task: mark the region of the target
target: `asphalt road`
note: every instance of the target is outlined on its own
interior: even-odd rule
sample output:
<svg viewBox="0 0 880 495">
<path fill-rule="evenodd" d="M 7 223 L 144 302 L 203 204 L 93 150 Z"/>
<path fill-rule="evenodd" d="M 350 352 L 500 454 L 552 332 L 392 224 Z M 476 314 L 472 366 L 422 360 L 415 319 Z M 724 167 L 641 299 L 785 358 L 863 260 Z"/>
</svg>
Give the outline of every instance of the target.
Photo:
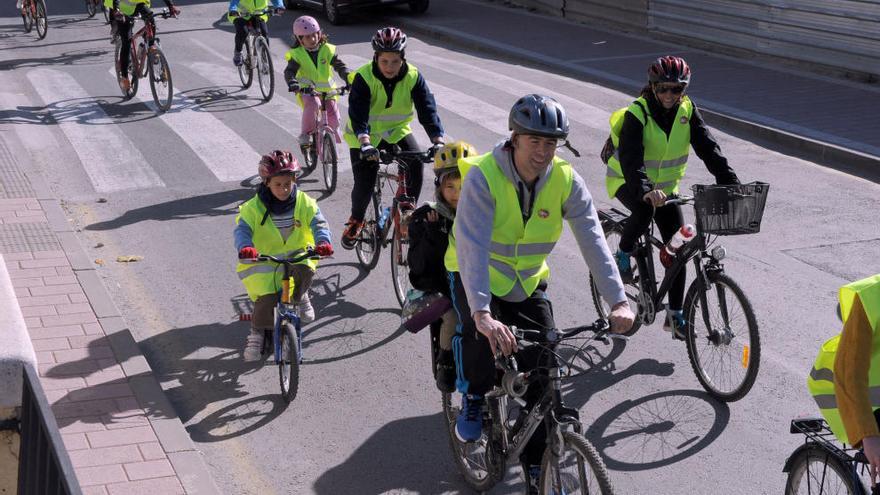
<svg viewBox="0 0 880 495">
<path fill-rule="evenodd" d="M 233 29 L 221 19 L 226 4 L 185 2 L 181 19 L 158 22 L 162 44 L 172 68 L 177 95 L 173 111 L 157 117 L 150 105 L 147 85 L 139 91 L 144 100 L 123 101 L 111 73 L 113 50 L 103 20 L 86 18 L 84 6 L 51 5 L 50 32 L 44 42 L 24 33 L 9 4 L 0 13 L 0 133 L 25 144 L 31 166 L 45 176 L 57 193 L 90 256 L 103 262 L 100 273 L 223 492 L 233 494 L 312 493 L 320 494 L 455 493 L 466 490 L 452 462 L 435 389 L 429 371 L 428 336 L 399 332 L 398 306 L 391 289 L 388 255 L 369 275 L 358 268 L 354 253 L 338 249 L 336 257 L 322 264 L 312 295 L 319 319 L 305 329 L 304 362 L 298 399 L 287 408 L 280 398 L 276 368 L 242 364 L 240 352 L 248 327 L 237 318 L 244 291 L 234 274 L 235 256 L 231 234 L 237 204 L 253 195 L 238 182 L 255 171 L 256 155 L 277 148 L 294 148 L 300 113 L 287 93 L 280 90 L 269 104 L 261 104 L 256 89 L 242 90 L 231 62 Z M 565 391 L 569 404 L 579 408 L 590 440 L 600 449 L 620 493 L 778 494 L 784 485 L 783 462 L 800 440 L 787 432 L 792 417 L 818 413 L 806 390 L 806 377 L 820 343 L 840 330 L 834 311 L 838 286 L 879 271 L 878 185 L 769 150 L 719 131 L 715 133 L 741 179 L 766 181 L 772 185 L 761 234 L 721 239 L 729 254 L 725 266 L 751 299 L 760 325 L 763 353 L 759 378 L 748 397 L 727 406 L 704 394 L 690 368 L 684 346 L 671 340 L 658 323 L 641 330 L 628 344 L 598 351 L 614 361 L 571 380 Z M 436 96 L 447 132 L 486 151 L 506 133 L 506 112 L 516 98 L 531 91 L 556 95 L 573 118 L 572 144 L 584 154 L 573 162 L 602 206 L 611 205 L 604 193 L 604 168 L 596 157 L 607 134 L 607 114 L 631 101 L 631 95 L 414 37 L 407 58 L 422 70 Z M 554 273 L 549 290 L 560 327 L 593 320 L 585 267 L 568 231 L 550 259 Z M 344 149 L 338 191 L 325 198 L 315 177 L 304 177 L 301 186 L 316 197 L 337 238 L 348 215 L 351 172 Z M 376 21 L 328 29 L 344 61 L 355 68 L 370 58 L 369 40 Z M 279 79 L 289 26 L 296 13 L 271 20 L 272 48 Z M 520 493 L 523 485 L 514 466 L 493 493 Z M 685 184 L 706 183 L 711 178 L 694 156 Z M 117 255 L 143 255 L 138 263 L 115 263 Z"/>
</svg>

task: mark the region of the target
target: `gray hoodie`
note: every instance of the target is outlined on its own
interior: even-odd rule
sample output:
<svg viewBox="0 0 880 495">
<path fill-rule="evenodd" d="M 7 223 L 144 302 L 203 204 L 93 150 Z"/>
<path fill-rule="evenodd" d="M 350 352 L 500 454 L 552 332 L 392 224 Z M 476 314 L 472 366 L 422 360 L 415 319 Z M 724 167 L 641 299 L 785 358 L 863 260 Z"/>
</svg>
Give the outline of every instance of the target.
<svg viewBox="0 0 880 495">
<path fill-rule="evenodd" d="M 485 177 L 479 168 L 473 166 L 465 177 L 458 205 L 454 231 L 460 274 L 472 313 L 478 311 L 488 311 L 491 299 L 489 276 L 489 249 L 492 233 L 491 225 L 495 214 L 495 204 Z M 627 300 L 616 264 L 605 240 L 603 231 L 590 194 L 581 176 L 574 171 L 571 194 L 563 206 L 563 216 L 568 222 L 578 243 L 583 257 L 604 299 L 614 304 Z M 512 158 L 512 148 L 506 139 L 496 145 L 492 153 L 495 160 L 519 192 L 521 204 L 526 211 L 532 203 L 532 195 L 537 195 L 547 182 L 552 166 L 547 168 L 537 181 L 533 190 L 521 179 L 514 166 Z M 500 298 L 506 301 L 519 302 L 529 297 L 518 280 L 510 293 Z M 525 211 L 524 215 L 529 216 L 531 212 Z"/>
</svg>

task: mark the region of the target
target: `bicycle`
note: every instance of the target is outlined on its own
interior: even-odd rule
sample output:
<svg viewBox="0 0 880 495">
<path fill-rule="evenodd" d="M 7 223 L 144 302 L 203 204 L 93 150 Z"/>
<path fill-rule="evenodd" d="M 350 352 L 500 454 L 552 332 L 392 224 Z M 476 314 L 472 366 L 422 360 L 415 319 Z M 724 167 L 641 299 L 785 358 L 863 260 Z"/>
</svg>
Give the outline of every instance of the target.
<svg viewBox="0 0 880 495">
<path fill-rule="evenodd" d="M 322 165 L 324 187 L 328 195 L 334 192 L 337 184 L 338 164 L 338 155 L 335 143 L 341 142 L 338 136 L 338 130 L 330 126 L 327 119 L 326 101 L 336 96 L 343 96 L 346 92 L 345 88 L 339 88 L 329 91 L 316 91 L 315 86 L 301 87 L 300 93 L 320 97 L 321 105 L 316 120 L 315 130 L 310 133 L 309 137 L 308 152 L 303 154 L 305 171 L 313 172 L 319 161 Z"/>
<path fill-rule="evenodd" d="M 130 35 L 130 51 L 128 73 L 130 85 L 127 91 L 121 84 L 121 64 L 120 59 L 122 43 L 121 38 L 116 41 L 115 59 L 117 78 L 120 82 L 120 88 L 126 100 L 133 98 L 137 92 L 139 78 L 145 77 L 149 74 L 150 87 L 155 102 L 160 112 L 164 112 L 170 109 L 173 97 L 173 88 L 171 70 L 162 51 L 152 23 L 144 20 L 144 26 L 133 35 Z M 163 8 L 160 12 L 153 14 L 164 19 L 176 16 Z M 132 24 L 129 32 L 134 29 Z"/>
<path fill-rule="evenodd" d="M 243 89 L 249 88 L 253 81 L 254 69 L 256 69 L 260 90 L 264 101 L 268 102 L 274 94 L 275 78 L 273 63 L 266 38 L 260 32 L 255 20 L 264 15 L 275 16 L 274 9 L 263 9 L 252 12 L 245 12 L 250 16 L 246 23 L 247 35 L 242 56 L 242 63 L 237 67 Z M 242 13 L 236 12 L 236 16 L 240 17 Z"/>
<path fill-rule="evenodd" d="M 496 356 L 496 367 L 504 373 L 499 385 L 485 395 L 483 414 L 483 434 L 477 442 L 463 443 L 457 439 L 455 429 L 460 407 L 453 404 L 452 394 L 443 392 L 442 399 L 447 431 L 456 464 L 468 485 L 478 492 L 487 491 L 503 479 L 508 459 L 518 459 L 532 435 L 539 428 L 547 428 L 547 445 L 542 458 L 539 485 L 541 494 L 613 494 L 614 490 L 603 461 L 595 448 L 583 435 L 578 410 L 565 406 L 562 395 L 562 378 L 570 376 L 570 364 L 560 364 L 561 358 L 556 352 L 557 346 L 566 345 L 576 349 L 575 356 L 593 342 L 598 341 L 608 344 L 610 338 L 626 339 L 626 337 L 609 333 L 607 320 L 599 319 L 595 323 L 565 331 L 554 329 L 546 331 L 511 329 L 518 339 L 518 349 L 523 349 L 524 341 L 540 347 L 547 359 L 545 365 L 526 373 L 518 371 L 515 357 Z M 515 419 L 509 417 L 514 402 L 521 404 L 528 387 L 539 381 L 546 381 L 543 394 L 530 412 L 522 408 Z M 594 333 L 580 345 L 565 344 L 587 331 Z"/>
<path fill-rule="evenodd" d="M 408 194 L 406 184 L 408 166 L 404 159 L 408 157 L 418 159 L 420 163 L 429 163 L 433 158 L 432 151 L 402 151 L 396 144 L 390 151 L 380 150 L 379 170 L 369 206 L 365 214 L 364 225 L 356 241 L 355 250 L 359 261 L 364 268 L 371 270 L 376 267 L 381 249 L 391 243 L 391 268 L 395 294 L 401 307 L 405 304 L 407 291 L 410 285 L 408 273 L 407 251 L 408 241 L 406 229 L 402 222 L 402 218 L 410 213 L 414 207 L 415 198 Z M 383 187 L 394 192 L 390 206 L 382 206 Z M 394 231 L 389 240 L 388 233 Z"/>
<path fill-rule="evenodd" d="M 25 32 L 30 33 L 32 29 L 36 26 L 39 41 L 45 39 L 48 28 L 45 0 L 23 0 L 21 15 L 23 20 Z"/>
<path fill-rule="evenodd" d="M 695 197 L 669 198 L 665 204 L 686 204 L 694 206 L 696 215 L 696 233 L 694 238 L 680 247 L 658 288 L 655 274 L 653 248 L 662 249 L 665 243 L 653 236 L 653 226 L 638 238 L 633 254 L 635 261 L 632 280 L 625 284 L 627 297 L 637 303 L 638 310 L 632 333 L 641 326 L 653 323 L 657 314 L 666 308 L 662 301 L 676 276 L 692 261 L 697 275 L 686 292 L 683 310 L 687 323 L 686 340 L 689 359 L 698 380 L 708 393 L 720 400 L 728 402 L 739 400 L 747 394 L 757 377 L 760 358 L 760 342 L 758 326 L 751 304 L 742 289 L 724 270 L 722 262 L 727 252 L 721 245 L 712 247 L 718 235 L 758 233 L 769 186 L 764 182 L 732 186 L 694 185 Z M 609 248 L 615 253 L 628 215 L 615 208 L 598 210 Z M 590 284 L 593 301 L 600 317 L 608 317 L 611 308 L 601 297 L 591 273 Z M 743 369 L 735 379 L 722 374 L 726 365 Z M 742 322 L 746 328 L 733 328 Z M 710 301 L 713 292 L 716 300 Z"/>
<path fill-rule="evenodd" d="M 104 4 L 103 0 L 85 0 L 87 10 L 88 18 L 93 18 L 96 14 L 99 7 L 104 15 L 105 22 L 109 22 L 109 11 Z"/>
<path fill-rule="evenodd" d="M 824 420 L 820 418 L 799 418 L 791 421 L 790 433 L 805 435 L 804 443 L 795 450 L 784 463 L 783 472 L 788 473 L 785 491 L 785 495 L 807 494 L 812 495 L 838 494 L 855 495 L 880 495 L 880 484 L 872 486 L 870 492 L 865 485 L 870 483 L 868 461 L 863 451 L 836 444 L 834 435 Z"/>
<path fill-rule="evenodd" d="M 294 400 L 298 392 L 299 376 L 299 368 L 303 358 L 301 343 L 302 339 L 301 320 L 291 299 L 292 293 L 290 267 L 307 259 L 321 259 L 311 246 L 289 254 L 290 258 L 282 258 L 264 254 L 250 260 L 242 260 L 242 262 L 271 262 L 284 267 L 279 301 L 274 312 L 274 329 L 265 330 L 263 346 L 261 353 L 264 359 L 272 352 L 275 364 L 279 366 L 279 378 L 282 398 L 288 403 Z"/>
</svg>

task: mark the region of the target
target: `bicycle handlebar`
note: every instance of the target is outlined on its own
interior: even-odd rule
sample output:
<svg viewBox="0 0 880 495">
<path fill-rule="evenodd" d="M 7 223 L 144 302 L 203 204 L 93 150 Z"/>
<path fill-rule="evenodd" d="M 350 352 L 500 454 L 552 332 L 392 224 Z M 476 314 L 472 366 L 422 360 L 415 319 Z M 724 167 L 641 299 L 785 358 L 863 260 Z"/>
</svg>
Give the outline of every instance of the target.
<svg viewBox="0 0 880 495">
<path fill-rule="evenodd" d="M 405 151 L 400 149 L 396 144 L 390 151 L 382 149 L 379 150 L 380 156 L 380 162 L 386 164 L 391 162 L 396 158 L 404 158 L 411 157 L 419 159 L 423 163 L 429 163 L 433 161 L 434 153 L 434 146 L 425 151 Z"/>
<path fill-rule="evenodd" d="M 325 258 L 316 253 L 313 247 L 310 246 L 306 248 L 295 252 L 290 258 L 281 258 L 266 254 L 260 254 L 255 258 L 247 258 L 238 260 L 244 263 L 251 263 L 268 261 L 278 264 L 295 264 L 303 261 L 307 259 L 320 259 Z"/>
<path fill-rule="evenodd" d="M 329 91 L 317 91 L 315 85 L 308 85 L 304 86 L 300 86 L 299 90 L 291 91 L 292 92 L 310 95 L 313 96 L 322 95 L 326 98 L 337 96 L 342 96 L 348 92 L 345 87 L 340 88 L 336 88 Z"/>
</svg>

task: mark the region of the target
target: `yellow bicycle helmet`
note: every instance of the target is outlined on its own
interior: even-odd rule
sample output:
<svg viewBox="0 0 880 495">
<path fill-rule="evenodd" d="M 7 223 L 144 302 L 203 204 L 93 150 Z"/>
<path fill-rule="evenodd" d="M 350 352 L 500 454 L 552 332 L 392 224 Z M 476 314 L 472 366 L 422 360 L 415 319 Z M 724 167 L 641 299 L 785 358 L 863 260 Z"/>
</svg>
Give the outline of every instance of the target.
<svg viewBox="0 0 880 495">
<path fill-rule="evenodd" d="M 472 145 L 464 141 L 454 141 L 443 146 L 435 153 L 434 160 L 434 173 L 438 177 L 457 168 L 459 159 L 470 157 L 478 154 L 476 148 Z"/>
</svg>

